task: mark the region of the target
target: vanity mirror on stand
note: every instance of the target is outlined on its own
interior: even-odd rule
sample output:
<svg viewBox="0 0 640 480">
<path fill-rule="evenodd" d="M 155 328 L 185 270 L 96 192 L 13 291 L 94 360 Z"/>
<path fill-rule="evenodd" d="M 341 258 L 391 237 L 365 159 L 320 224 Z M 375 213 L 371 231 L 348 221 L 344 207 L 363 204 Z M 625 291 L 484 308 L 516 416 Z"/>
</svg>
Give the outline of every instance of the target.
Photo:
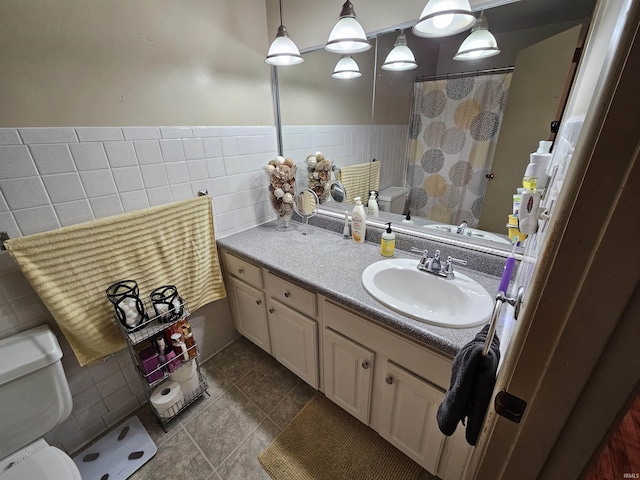
<svg viewBox="0 0 640 480">
<path fill-rule="evenodd" d="M 278 69 L 278 81 L 282 150 L 297 161 L 320 149 L 338 168 L 367 163 L 376 166 L 377 182 L 369 175 L 369 188 L 399 207 L 380 213 L 380 219 L 367 219 L 372 224 L 393 221 L 395 227 L 409 234 L 508 256 L 511 250 L 507 227 L 508 215 L 513 213 L 513 196 L 522 184 L 523 173 L 540 140 L 554 140 L 550 122 L 560 120 L 579 57 L 576 53 L 584 41 L 596 0 L 564 0 L 555 2 L 521 1 L 485 10 L 483 14 L 501 50 L 500 54 L 479 60 L 461 61 L 452 59 L 470 31 L 443 38 L 419 38 L 411 33 L 411 25 L 392 26 L 370 37 L 371 50 L 353 55 L 362 74 L 359 78 L 343 80 L 330 77 L 338 57 L 318 48 L 302 48 L 305 63 L 289 69 Z M 460 130 L 473 128 L 471 117 L 452 114 L 451 122 L 427 126 L 444 102 L 468 94 L 473 87 L 477 89 L 456 108 L 481 110 L 484 104 L 493 102 L 498 107 L 490 115 L 501 116 L 494 124 L 463 137 Z M 416 59 L 417 68 L 406 71 L 391 71 L 381 67 L 396 41 L 401 29 Z M 319 205 L 318 214 L 342 218 L 345 206 L 331 201 Z M 511 74 L 510 84 L 503 81 L 501 89 L 492 89 L 489 74 Z M 459 210 L 471 211 L 475 223 L 448 214 Z M 487 154 L 489 160 L 481 165 L 471 156 L 479 152 Z M 475 196 L 464 208 L 456 207 L 467 195 Z M 414 224 L 401 223 L 409 209 Z M 491 143 L 486 137 L 485 129 L 496 130 Z M 464 156 L 449 164 L 458 149 Z M 459 229 L 463 220 L 467 222 L 467 228 Z"/>
</svg>

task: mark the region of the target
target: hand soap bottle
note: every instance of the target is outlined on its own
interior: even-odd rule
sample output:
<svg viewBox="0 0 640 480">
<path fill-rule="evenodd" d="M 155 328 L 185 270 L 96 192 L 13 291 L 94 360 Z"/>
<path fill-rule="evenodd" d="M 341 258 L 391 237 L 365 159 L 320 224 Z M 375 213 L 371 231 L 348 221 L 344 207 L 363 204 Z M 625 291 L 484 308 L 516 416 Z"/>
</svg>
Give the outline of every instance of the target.
<svg viewBox="0 0 640 480">
<path fill-rule="evenodd" d="M 377 202 L 376 197 L 375 191 L 371 191 L 370 196 L 368 202 L 368 210 L 367 215 L 370 217 L 377 217 L 379 212 L 379 207 Z"/>
<path fill-rule="evenodd" d="M 551 159 L 551 155 L 549 152 L 551 142 L 547 141 L 540 141 L 538 149 L 536 152 L 530 154 L 530 162 L 525 171 L 523 179 L 523 187 L 527 190 L 535 191 L 536 190 L 541 190 L 545 188 L 548 180 L 547 169 Z"/>
<path fill-rule="evenodd" d="M 385 232 L 382 233 L 380 249 L 381 256 L 390 257 L 393 255 L 395 247 L 395 235 L 391 228 L 391 222 L 386 223 L 388 226 Z"/>
<path fill-rule="evenodd" d="M 352 212 L 352 218 L 351 222 L 352 226 L 352 238 L 355 243 L 364 243 L 365 239 L 366 231 L 366 214 L 363 206 L 361 202 L 361 197 L 355 197 L 355 205 Z"/>
</svg>

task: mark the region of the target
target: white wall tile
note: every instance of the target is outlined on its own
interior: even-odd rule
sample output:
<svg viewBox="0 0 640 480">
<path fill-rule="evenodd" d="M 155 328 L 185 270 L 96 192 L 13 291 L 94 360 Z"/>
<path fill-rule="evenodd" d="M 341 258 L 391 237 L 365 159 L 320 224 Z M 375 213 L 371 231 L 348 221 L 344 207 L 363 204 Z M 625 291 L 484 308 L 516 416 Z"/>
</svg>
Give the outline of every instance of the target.
<svg viewBox="0 0 640 480">
<path fill-rule="evenodd" d="M 204 149 L 206 158 L 213 158 L 222 157 L 223 155 L 221 139 L 219 138 L 204 138 L 203 141 Z"/>
<path fill-rule="evenodd" d="M 219 136 L 219 129 L 216 127 L 192 127 L 193 137 L 215 137 Z"/>
<path fill-rule="evenodd" d="M 228 189 L 226 177 L 218 177 L 220 178 L 209 179 L 210 188 L 209 191 L 211 195 L 215 197 L 225 195 L 228 193 Z"/>
<path fill-rule="evenodd" d="M 13 238 L 18 237 L 22 235 L 18 226 L 11 212 L 0 212 L 0 223 L 3 231 L 7 232 L 9 238 Z"/>
<path fill-rule="evenodd" d="M 210 185 L 208 179 L 201 180 L 193 181 L 190 183 L 191 187 L 192 199 L 198 196 L 200 191 L 206 191 L 210 196 Z"/>
<path fill-rule="evenodd" d="M 20 145 L 14 146 L 0 146 L 0 179 L 18 178 L 37 175 L 38 173 L 27 146 Z"/>
<path fill-rule="evenodd" d="M 23 178 L 18 178 L 14 179 L 0 180 L 0 188 L 6 201 L 8 206 L 12 210 L 42 206 L 50 204 L 50 201 L 40 177 L 27 177 Z"/>
<path fill-rule="evenodd" d="M 146 208 L 148 208 L 149 204 L 146 192 L 143 189 L 138 191 L 134 191 L 122 193 L 120 195 L 122 204 L 125 212 L 129 212 Z"/>
<path fill-rule="evenodd" d="M 58 217 L 61 226 L 68 226 L 93 220 L 94 216 L 90 205 L 88 199 L 74 201 L 54 204 L 54 208 Z"/>
<path fill-rule="evenodd" d="M 192 137 L 193 133 L 190 127 L 160 127 L 162 138 L 167 139 L 176 139 Z"/>
<path fill-rule="evenodd" d="M 122 402 L 124 400 L 133 396 L 127 384 L 120 388 L 116 390 L 111 394 L 104 398 L 104 403 L 108 411 L 109 410 L 113 410 L 117 408 Z M 136 379 L 132 379 L 137 382 L 137 377 Z"/>
<path fill-rule="evenodd" d="M 117 390 L 126 385 L 126 381 L 122 373 L 119 369 L 118 371 L 109 376 L 95 384 L 102 398 L 106 398 Z"/>
<path fill-rule="evenodd" d="M 132 141 L 118 141 L 116 142 L 105 142 L 103 143 L 109 163 L 112 168 L 117 167 L 133 166 L 137 165 L 137 160 Z"/>
<path fill-rule="evenodd" d="M 73 407 L 72 414 L 75 416 L 80 413 L 94 405 L 102 400 L 99 392 L 95 385 L 94 385 L 74 396 L 73 397 Z"/>
<path fill-rule="evenodd" d="M 0 283 L 2 286 L 2 290 L 6 299 L 11 300 L 35 293 L 33 289 L 29 283 L 19 270 L 14 270 L 9 272 L 0 273 Z"/>
<path fill-rule="evenodd" d="M 124 211 L 118 195 L 110 195 L 88 199 L 95 218 L 102 218 L 123 213 Z"/>
<path fill-rule="evenodd" d="M 185 157 L 187 160 L 191 160 L 204 159 L 205 157 L 203 142 L 202 138 L 195 138 L 191 139 L 184 139 L 182 140 Z"/>
<path fill-rule="evenodd" d="M 130 167 L 116 168 L 112 169 L 113 176 L 118 192 L 126 192 L 145 189 L 139 167 Z"/>
<path fill-rule="evenodd" d="M 49 143 L 70 143 L 78 141 L 75 132 L 73 128 L 56 128 L 49 127 L 45 128 L 22 128 L 18 129 L 24 144 Z"/>
<path fill-rule="evenodd" d="M 185 160 L 184 152 L 181 139 L 173 139 L 171 140 L 160 140 L 160 146 L 165 164 L 166 163 L 171 162 L 177 162 Z"/>
<path fill-rule="evenodd" d="M 230 156 L 236 156 L 239 154 L 238 143 L 236 137 L 221 137 L 222 148 L 222 152 L 225 157 Z"/>
<path fill-rule="evenodd" d="M 28 328 L 34 327 L 40 324 L 46 323 L 50 323 L 51 319 L 49 312 L 39 298 L 34 292 L 33 294 L 18 298 L 11 301 L 11 306 L 15 313 L 21 327 Z"/>
<path fill-rule="evenodd" d="M 127 415 L 131 413 L 141 406 L 136 397 L 131 397 L 123 402 L 118 406 L 107 413 L 102 418 L 107 427 L 110 428 L 117 424 L 121 420 Z"/>
<path fill-rule="evenodd" d="M 115 194 L 117 191 L 111 170 L 106 169 L 104 170 L 100 170 L 80 172 L 81 181 L 86 193 L 89 198 Z"/>
<path fill-rule="evenodd" d="M 175 163 L 171 163 L 165 164 L 165 167 L 168 181 L 170 185 L 180 184 L 189 181 L 189 176 L 186 162 L 179 162 Z"/>
<path fill-rule="evenodd" d="M 66 202 L 76 200 L 85 199 L 85 194 L 77 172 L 72 173 L 66 173 L 50 175 L 44 175 L 41 177 L 50 199 L 54 203 Z"/>
<path fill-rule="evenodd" d="M 120 367 L 115 356 L 111 355 L 112 356 L 107 357 L 101 361 L 91 365 L 88 368 L 93 379 L 95 383 L 97 383 L 112 375 L 120 370 Z"/>
<path fill-rule="evenodd" d="M 7 204 L 1 191 L 0 192 L 0 212 L 9 212 L 9 209 Z"/>
<path fill-rule="evenodd" d="M 187 161 L 187 167 L 190 180 L 193 181 L 199 180 L 208 179 L 208 174 L 206 162 L 203 158 L 202 160 L 195 160 Z"/>
<path fill-rule="evenodd" d="M 31 145 L 29 148 L 34 161 L 40 174 L 41 175 L 72 172 L 76 171 L 76 167 L 71 156 L 69 148 L 67 144 L 43 144 L 39 145 Z"/>
<path fill-rule="evenodd" d="M 240 174 L 236 175 L 227 175 L 227 182 L 229 193 L 235 193 L 244 191 L 248 189 L 249 187 L 247 180 L 248 178 L 246 174 Z"/>
<path fill-rule="evenodd" d="M 94 384 L 93 380 L 88 369 L 83 367 L 80 371 L 73 375 L 67 375 L 67 379 L 72 396 L 74 396 L 80 393 L 88 388 Z"/>
<path fill-rule="evenodd" d="M 160 164 L 156 164 L 154 165 L 141 165 L 140 168 L 144 182 L 145 188 L 153 188 L 168 185 L 167 175 L 166 174 L 164 165 Z"/>
<path fill-rule="evenodd" d="M 171 191 L 169 187 L 165 187 L 151 188 L 147 190 L 148 201 L 151 207 L 158 206 L 171 203 L 172 201 Z"/>
<path fill-rule="evenodd" d="M 226 175 L 235 175 L 239 174 L 243 172 L 242 163 L 242 157 L 236 156 L 225 156 L 224 159 L 225 169 Z"/>
<path fill-rule="evenodd" d="M 244 135 L 243 127 L 229 126 L 222 126 L 220 127 L 219 128 L 219 135 L 222 137 L 236 136 L 240 136 Z"/>
<path fill-rule="evenodd" d="M 145 140 L 158 139 L 162 138 L 159 127 L 124 127 L 122 129 L 124 136 L 126 140 Z"/>
<path fill-rule="evenodd" d="M 106 426 L 102 418 L 96 420 L 81 430 L 75 435 L 65 438 L 61 446 L 67 453 L 72 454 L 88 443 L 101 433 L 104 432 Z"/>
<path fill-rule="evenodd" d="M 78 171 L 95 170 L 109 168 L 109 166 L 105 152 L 102 143 L 94 142 L 88 143 L 69 144 L 69 147 Z"/>
<path fill-rule="evenodd" d="M 226 174 L 224 164 L 224 158 L 207 158 L 206 161 L 208 176 L 211 178 L 221 177 Z"/>
<path fill-rule="evenodd" d="M 159 142 L 156 140 L 141 140 L 134 142 L 134 146 L 137 156 L 139 165 L 143 165 L 163 163 L 163 158 Z"/>
<path fill-rule="evenodd" d="M 121 129 L 117 127 L 77 127 L 75 130 L 80 142 L 88 142 L 109 141 L 124 140 L 123 134 Z"/>
<path fill-rule="evenodd" d="M 185 200 L 193 198 L 193 195 L 190 183 L 182 183 L 184 184 L 172 185 L 170 186 L 172 197 L 174 202 Z"/>
<path fill-rule="evenodd" d="M 85 428 L 95 421 L 99 419 L 109 411 L 103 401 L 100 401 L 89 408 L 73 416 L 81 429 Z"/>
<path fill-rule="evenodd" d="M 22 143 L 22 141 L 18 133 L 17 129 L 11 128 L 0 128 L 0 145 L 18 145 Z"/>
</svg>

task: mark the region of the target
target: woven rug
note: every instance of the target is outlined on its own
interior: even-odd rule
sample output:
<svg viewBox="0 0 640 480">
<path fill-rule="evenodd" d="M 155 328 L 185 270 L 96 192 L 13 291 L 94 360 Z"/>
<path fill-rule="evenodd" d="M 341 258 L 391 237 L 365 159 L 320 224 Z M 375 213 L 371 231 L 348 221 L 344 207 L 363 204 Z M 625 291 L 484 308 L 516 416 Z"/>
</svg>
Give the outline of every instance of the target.
<svg viewBox="0 0 640 480">
<path fill-rule="evenodd" d="M 353 480 L 357 479 L 368 480 L 415 480 L 421 472 L 421 467 L 369 428 L 318 392 L 312 399 L 298 414 L 294 419 L 258 457 L 259 462 L 273 480 Z"/>
</svg>

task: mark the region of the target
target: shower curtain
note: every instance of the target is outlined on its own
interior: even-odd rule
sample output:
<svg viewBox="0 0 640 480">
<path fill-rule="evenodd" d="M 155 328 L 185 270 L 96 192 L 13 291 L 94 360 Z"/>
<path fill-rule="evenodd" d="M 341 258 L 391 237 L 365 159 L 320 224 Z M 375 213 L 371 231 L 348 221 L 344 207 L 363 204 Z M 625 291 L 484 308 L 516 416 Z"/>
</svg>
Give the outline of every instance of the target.
<svg viewBox="0 0 640 480">
<path fill-rule="evenodd" d="M 457 225 L 464 221 L 471 227 L 477 227 L 482 209 L 487 182 L 486 176 L 490 171 L 512 76 L 509 72 L 427 81 L 416 81 L 414 85 L 412 114 L 409 135 L 407 182 L 410 189 L 409 204 L 412 215 L 425 217 L 438 222 Z"/>
</svg>

